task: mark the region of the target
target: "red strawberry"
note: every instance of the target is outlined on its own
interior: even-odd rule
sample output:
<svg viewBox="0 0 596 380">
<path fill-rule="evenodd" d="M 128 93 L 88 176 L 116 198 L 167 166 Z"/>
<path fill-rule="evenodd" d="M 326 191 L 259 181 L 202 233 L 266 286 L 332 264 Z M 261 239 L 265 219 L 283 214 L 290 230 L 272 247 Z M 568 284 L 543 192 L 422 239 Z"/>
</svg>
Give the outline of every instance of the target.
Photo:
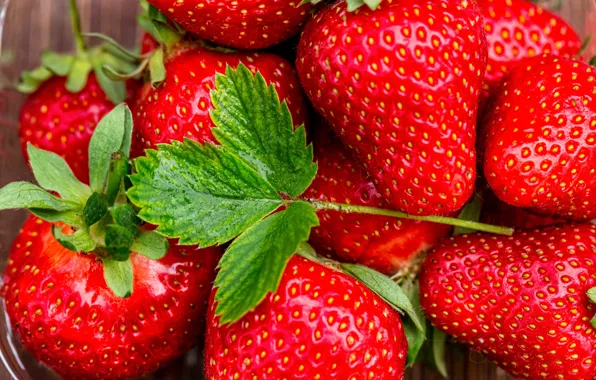
<svg viewBox="0 0 596 380">
<path fill-rule="evenodd" d="M 318 215 L 321 225 L 313 229 L 309 242 L 319 251 L 332 257 L 336 256 L 343 260 L 360 263 L 387 274 L 393 274 L 406 265 L 419 253 L 430 248 L 441 238 L 449 234 L 452 227 L 445 225 L 371 215 L 340 213 L 335 211 L 319 210 Z M 352 158 L 338 139 L 327 132 L 324 127 L 317 132 L 314 144 L 315 157 L 318 161 L 318 174 L 303 197 L 329 202 L 336 202 L 381 208 L 390 207 L 377 191 L 372 181 Z"/>
<path fill-rule="evenodd" d="M 596 205 L 591 198 L 596 190 L 596 131 L 596 106 L 593 101 L 594 68 L 582 62 L 550 56 L 530 59 L 513 71 L 504 83 L 502 90 L 494 99 L 485 119 L 487 132 L 484 171 L 489 184 L 500 199 L 512 205 L 531 209 L 538 213 L 576 219 L 590 219 L 596 217 Z"/>
<path fill-rule="evenodd" d="M 206 378 L 211 379 L 382 379 L 403 380 L 404 367 L 407 355 L 407 344 L 402 323 L 398 313 L 373 293 L 358 282 L 343 274 L 300 257 L 291 258 L 276 294 L 270 295 L 253 311 L 234 324 L 219 326 L 219 318 L 214 316 L 213 291 L 207 331 L 205 362 L 206 366 Z"/>
<path fill-rule="evenodd" d="M 159 45 L 158 41 L 150 34 L 146 32 L 144 32 L 141 41 L 141 54 L 146 54 L 151 52 L 155 50 Z"/>
<path fill-rule="evenodd" d="M 114 106 L 100 87 L 94 74 L 90 74 L 84 88 L 79 93 L 72 93 L 65 88 L 66 78 L 56 76 L 46 81 L 33 93 L 26 100 L 21 110 L 20 121 L 20 139 L 23 153 L 27 158 L 27 144 L 30 143 L 39 148 L 50 151 L 63 156 L 79 180 L 89 182 L 89 175 L 87 151 L 90 139 L 97 124 Z"/>
<path fill-rule="evenodd" d="M 13 327 L 29 352 L 63 376 L 70 378 L 128 378 L 152 371 L 187 351 L 195 342 L 202 329 L 207 301 L 219 255 L 217 249 L 197 250 L 193 248 L 172 245 L 167 255 L 159 261 L 153 261 L 135 253 L 131 257 L 135 274 L 134 289 L 131 297 L 125 299 L 116 297 L 105 283 L 101 262 L 94 256 L 75 253 L 65 249 L 52 237 L 51 224 L 31 216 L 13 244 L 6 270 L 3 290 L 8 314 Z"/>
<path fill-rule="evenodd" d="M 167 16 L 179 24 L 186 30 L 195 34 L 201 38 L 226 46 L 242 49 L 260 49 L 268 47 L 283 41 L 299 32 L 301 26 L 308 17 L 311 5 L 307 4 L 302 5 L 300 0 L 254 0 L 239 2 L 235 0 L 188 0 L 182 1 L 160 0 L 147 0 L 154 6 Z"/>
<path fill-rule="evenodd" d="M 396 208 L 415 215 L 448 214 L 462 207 L 472 194 L 475 180 L 475 124 L 480 90 L 486 62 L 486 47 L 480 11 L 473 2 L 456 0 L 426 0 L 422 2 L 399 0 L 382 2 L 376 10 L 364 7 L 353 13 L 347 11 L 346 2 L 341 1 L 322 9 L 306 27 L 299 46 L 297 64 L 301 82 L 317 110 L 324 115 L 344 141 L 355 153 L 368 170 L 384 197 Z"/>
<path fill-rule="evenodd" d="M 594 358 L 596 343 L 596 333 L 590 322 L 596 309 L 589 301 L 585 292 L 596 284 L 596 226 L 586 224 L 544 229 L 531 232 L 520 232 L 510 238 L 480 234 L 452 238 L 429 255 L 420 276 L 421 303 L 426 315 L 436 327 L 482 352 L 519 379 L 561 379 L 590 380 L 596 376 L 596 362 Z"/>
<path fill-rule="evenodd" d="M 291 65 L 283 59 L 275 55 L 263 53 L 227 53 L 200 47 L 194 47 L 189 49 L 180 49 L 166 62 L 167 78 L 156 90 L 149 83 L 141 90 L 135 110 L 135 122 L 137 147 L 134 155 L 138 156 L 143 148 L 155 148 L 157 144 L 188 138 L 201 142 L 215 142 L 211 129 L 214 125 L 209 115 L 212 108 L 210 91 L 214 89 L 216 73 L 224 73 L 227 65 L 234 67 L 243 62 L 251 71 L 259 71 L 268 83 L 275 85 L 280 99 L 287 102 L 296 126 L 304 124 L 307 112 L 299 82 Z"/>
<path fill-rule="evenodd" d="M 485 30 L 489 46 L 488 63 L 485 76 L 485 84 L 489 87 L 494 87 L 499 85 L 504 75 L 525 58 L 550 54 L 568 56 L 574 56 L 579 53 L 582 44 L 580 38 L 571 26 L 558 16 L 539 6 L 524 0 L 479 0 L 478 2 L 483 12 L 485 20 Z"/>
</svg>

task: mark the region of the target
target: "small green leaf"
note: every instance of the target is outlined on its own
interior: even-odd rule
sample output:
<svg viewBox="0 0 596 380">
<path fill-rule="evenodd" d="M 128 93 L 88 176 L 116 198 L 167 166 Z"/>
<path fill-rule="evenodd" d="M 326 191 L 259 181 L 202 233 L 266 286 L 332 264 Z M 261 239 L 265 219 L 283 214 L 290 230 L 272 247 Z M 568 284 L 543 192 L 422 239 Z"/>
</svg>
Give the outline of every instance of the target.
<svg viewBox="0 0 596 380">
<path fill-rule="evenodd" d="M 78 180 L 63 158 L 54 153 L 38 149 L 29 143 L 27 149 L 31 168 L 36 179 L 40 186 L 49 191 L 55 191 L 64 199 L 84 204 L 91 194 L 89 187 Z"/>
<path fill-rule="evenodd" d="M 86 59 L 78 59 L 74 61 L 66 82 L 66 86 L 67 90 L 73 93 L 78 93 L 86 86 L 88 79 L 89 74 L 92 70 L 92 66 L 90 62 Z"/>
<path fill-rule="evenodd" d="M 313 163 L 313 151 L 311 145 L 307 146 L 305 129 L 301 126 L 294 131 L 291 114 L 286 103 L 280 103 L 278 95 L 273 86 L 268 86 L 260 73 L 253 75 L 247 67 L 241 63 L 236 70 L 228 67 L 225 75 L 218 74 L 216 78 L 216 88 L 211 95 L 214 106 L 211 116 L 216 126 L 213 133 L 222 145 L 236 154 L 251 165 L 262 177 L 267 179 L 278 191 L 296 197 L 306 190 L 313 180 L 317 171 L 317 164 Z"/>
<path fill-rule="evenodd" d="M 136 252 L 152 260 L 158 260 L 164 257 L 167 253 L 169 248 L 169 244 L 168 240 L 154 231 L 141 231 L 136 238 L 131 247 L 131 251 Z"/>
<path fill-rule="evenodd" d="M 99 221 L 107 214 L 108 208 L 108 204 L 106 199 L 104 195 L 99 193 L 93 193 L 87 201 L 83 210 L 83 219 L 87 227 L 89 227 L 93 225 Z"/>
<path fill-rule="evenodd" d="M 112 157 L 109 171 L 108 176 L 105 194 L 109 205 L 113 205 L 123 189 L 123 182 L 130 169 L 130 166 L 126 157 L 119 153 L 117 153 Z"/>
<path fill-rule="evenodd" d="M 80 228 L 85 227 L 79 212 L 71 211 L 59 211 L 30 208 L 29 211 L 40 218 L 51 223 L 64 223 L 70 226 Z"/>
<path fill-rule="evenodd" d="M 100 86 L 108 98 L 115 104 L 119 104 L 125 101 L 127 96 L 126 84 L 123 82 L 113 80 L 108 77 L 103 70 L 104 63 L 106 64 L 104 59 L 100 56 L 92 59 L 92 67 L 97 79 Z"/>
<path fill-rule="evenodd" d="M 137 234 L 139 226 L 141 222 L 132 206 L 128 204 L 124 204 L 115 206 L 110 209 L 110 213 L 114 219 L 117 224 L 127 229 L 133 236 Z"/>
<path fill-rule="evenodd" d="M 424 331 L 423 322 L 405 293 L 397 284 L 388 277 L 370 268 L 364 266 L 346 263 L 341 265 L 345 271 L 360 281 L 387 302 L 387 303 L 400 312 L 404 312 L 408 315 L 419 330 Z"/>
<path fill-rule="evenodd" d="M 54 237 L 62 246 L 71 251 L 76 252 L 90 252 L 94 250 L 96 246 L 91 237 L 85 230 L 81 229 L 77 230 L 74 234 L 70 235 L 64 234 L 61 227 L 56 227 L 54 224 L 52 227 L 52 233 Z"/>
<path fill-rule="evenodd" d="M 147 222 L 159 226 L 158 233 L 171 238 L 180 238 L 180 244 L 187 245 L 197 244 L 206 247 L 227 242 L 282 205 L 280 197 L 273 188 L 243 161 L 219 147 L 208 145 L 201 145 L 188 139 L 184 143 L 174 142 L 170 145 L 160 145 L 159 151 L 147 150 L 146 157 L 138 158 L 135 162 L 137 173 L 130 176 L 133 186 L 128 192 L 130 201 L 140 208 L 139 217 Z"/>
<path fill-rule="evenodd" d="M 291 203 L 287 209 L 272 215 L 256 224 L 235 240 L 224 255 L 219 265 L 220 271 L 214 285 L 218 289 L 215 298 L 218 303 L 216 311 L 216 315 L 221 315 L 221 324 L 232 323 L 236 321 L 249 311 L 253 309 L 266 297 L 269 292 L 274 292 L 278 287 L 288 261 L 296 251 L 300 243 L 308 239 L 311 228 L 318 225 L 318 221 L 314 208 L 309 204 L 302 202 Z"/>
<path fill-rule="evenodd" d="M 592 303 L 596 303 L 596 287 L 592 287 L 594 288 L 590 288 L 587 292 L 588 297 Z"/>
<path fill-rule="evenodd" d="M 58 54 L 52 51 L 47 51 L 42 53 L 41 57 L 41 61 L 43 65 L 57 75 L 63 77 L 67 76 L 70 72 L 75 60 L 74 56 L 70 55 Z"/>
<path fill-rule="evenodd" d="M 124 261 L 128 259 L 130 255 L 130 248 L 134 241 L 134 236 L 127 228 L 117 225 L 111 224 L 106 227 L 105 234 L 105 238 L 106 250 L 110 253 L 113 260 Z"/>
<path fill-rule="evenodd" d="M 112 157 L 115 154 L 130 146 L 130 140 L 128 137 L 132 128 L 132 115 L 127 105 L 122 104 L 116 107 L 99 122 L 89 144 L 89 159 L 90 183 L 92 191 L 96 192 L 103 193 L 105 188 Z"/>
<path fill-rule="evenodd" d="M 380 4 L 382 0 L 347 0 L 348 10 L 350 12 L 354 11 L 365 5 L 367 5 L 370 9 L 374 10 L 377 9 Z"/>
<path fill-rule="evenodd" d="M 20 81 L 16 86 L 18 91 L 22 93 L 29 94 L 34 92 L 47 80 L 53 76 L 52 72 L 46 68 L 42 66 L 37 68 L 32 71 L 23 73 Z"/>
<path fill-rule="evenodd" d="M 166 70 L 164 62 L 164 56 L 163 49 L 156 49 L 149 62 L 149 67 L 152 85 L 156 88 L 166 79 Z"/>
<path fill-rule="evenodd" d="M 133 282 L 134 278 L 132 264 L 130 260 L 120 261 L 104 258 L 102 260 L 104 272 L 104 277 L 107 285 L 117 297 L 126 298 L 131 297 L 133 290 Z"/>
<path fill-rule="evenodd" d="M 444 378 L 448 378 L 448 374 L 446 362 L 445 347 L 446 349 L 446 335 L 436 328 L 433 328 L 432 343 L 432 350 L 433 362 L 438 371 Z"/>
<path fill-rule="evenodd" d="M 458 218 L 464 220 L 478 222 L 481 216 L 483 205 L 483 200 L 480 194 L 476 194 L 473 199 L 473 200 L 466 204 L 460 213 Z M 455 227 L 453 234 L 455 236 L 465 234 L 473 233 L 477 231 L 472 230 L 462 227 Z"/>
<path fill-rule="evenodd" d="M 422 329 L 419 329 L 410 318 L 404 320 L 404 329 L 408 343 L 408 352 L 407 365 L 412 366 L 416 361 L 426 340 L 426 321 L 420 305 L 420 290 L 417 282 L 407 281 L 402 287 L 405 293 L 412 304 L 413 308 L 422 322 Z"/>
<path fill-rule="evenodd" d="M 57 211 L 73 211 L 81 209 L 81 205 L 75 202 L 64 200 L 53 195 L 33 184 L 26 182 L 13 182 L 0 189 L 0 210 L 17 209 L 28 209 L 32 208 Z"/>
</svg>

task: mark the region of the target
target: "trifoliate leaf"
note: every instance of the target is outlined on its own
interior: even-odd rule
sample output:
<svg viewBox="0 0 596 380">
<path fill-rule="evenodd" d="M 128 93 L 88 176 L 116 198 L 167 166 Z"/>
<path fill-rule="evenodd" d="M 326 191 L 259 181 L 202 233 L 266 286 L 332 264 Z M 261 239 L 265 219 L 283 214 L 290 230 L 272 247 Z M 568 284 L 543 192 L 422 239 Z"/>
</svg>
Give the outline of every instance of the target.
<svg viewBox="0 0 596 380">
<path fill-rule="evenodd" d="M 219 265 L 220 270 L 214 285 L 218 289 L 215 298 L 217 305 L 216 314 L 221 316 L 220 324 L 232 323 L 236 321 L 249 311 L 253 309 L 266 297 L 269 292 L 274 292 L 278 287 L 288 261 L 296 251 L 300 243 L 308 239 L 311 228 L 318 225 L 318 221 L 314 208 L 309 204 L 302 202 L 291 203 L 287 209 L 272 215 L 256 224 L 235 240 L 224 255 Z"/>
<path fill-rule="evenodd" d="M 42 53 L 41 57 L 41 61 L 44 66 L 51 71 L 57 75 L 63 77 L 68 75 L 74 63 L 75 59 L 73 55 L 63 54 L 58 54 L 52 51 L 47 51 Z"/>
<path fill-rule="evenodd" d="M 87 201 L 83 210 L 83 219 L 87 227 L 89 227 L 100 221 L 107 213 L 108 209 L 108 204 L 106 198 L 103 194 L 97 193 L 93 193 Z"/>
<path fill-rule="evenodd" d="M 405 293 L 412 304 L 414 310 L 422 323 L 421 322 L 422 329 L 419 329 L 410 318 L 404 320 L 404 329 L 408 344 L 408 350 L 407 365 L 410 366 L 415 363 L 426 340 L 426 321 L 420 305 L 420 292 L 418 283 L 413 281 L 407 281 L 402 287 Z"/>
<path fill-rule="evenodd" d="M 423 330 L 423 321 L 415 309 L 405 293 L 395 282 L 388 277 L 370 268 L 360 265 L 346 263 L 341 265 L 342 269 L 360 281 L 375 293 L 382 298 L 397 311 L 406 313 L 410 318 L 418 329 Z"/>
<path fill-rule="evenodd" d="M 77 179 L 68 165 L 63 158 L 52 152 L 46 151 L 36 148 L 32 145 L 28 144 L 27 149 L 30 165 L 37 181 L 41 187 L 49 191 L 57 192 L 64 199 L 84 204 L 91 194 L 90 188 Z"/>
<path fill-rule="evenodd" d="M 131 251 L 136 252 L 152 260 L 159 260 L 165 256 L 169 248 L 168 240 L 154 231 L 141 231 L 136 238 L 131 247 Z"/>
<path fill-rule="evenodd" d="M 130 260 L 122 261 L 118 261 L 107 258 L 102 259 L 105 281 L 108 286 L 117 297 L 126 298 L 131 296 L 133 291 L 133 282 L 134 278 L 132 264 Z"/>
<path fill-rule="evenodd" d="M 159 151 L 147 150 L 147 156 L 134 160 L 137 173 L 130 176 L 133 186 L 128 192 L 130 201 L 141 209 L 139 216 L 145 221 L 159 226 L 158 232 L 170 238 L 180 238 L 180 243 L 184 245 L 199 244 L 203 247 L 224 243 L 232 239 L 280 206 L 282 202 L 275 189 L 242 160 L 221 148 L 210 145 L 202 145 L 187 139 L 184 143 L 175 142 L 171 145 L 160 145 Z"/>
<path fill-rule="evenodd" d="M 67 90 L 73 93 L 78 93 L 84 88 L 87 83 L 89 74 L 92 70 L 92 66 L 88 59 L 77 59 L 73 63 L 67 78 L 66 85 Z"/>
<path fill-rule="evenodd" d="M 459 214 L 458 218 L 464 220 L 477 222 L 480 220 L 483 204 L 483 200 L 480 194 L 476 194 L 473 199 L 473 200 L 466 204 L 462 211 Z M 455 236 L 465 234 L 473 233 L 477 231 L 472 230 L 462 227 L 455 227 L 453 234 Z"/>
<path fill-rule="evenodd" d="M 114 219 L 117 224 L 127 229 L 133 236 L 137 234 L 139 226 L 141 222 L 132 206 L 128 204 L 124 204 L 115 206 L 110 209 L 110 214 Z"/>
<path fill-rule="evenodd" d="M 17 209 L 28 209 L 32 208 L 57 211 L 73 211 L 82 209 L 80 203 L 65 200 L 55 196 L 35 185 L 27 182 L 13 182 L 0 189 L 0 210 Z"/>
<path fill-rule="evenodd" d="M 71 251 L 76 252 L 89 252 L 93 251 L 96 247 L 95 243 L 92 239 L 88 232 L 82 229 L 77 230 L 74 234 L 68 235 L 63 232 L 61 227 L 56 227 L 54 224 L 52 227 L 52 233 L 54 237 L 62 246 Z"/>
<path fill-rule="evenodd" d="M 211 95 L 214 106 L 211 116 L 217 127 L 212 131 L 221 144 L 247 162 L 279 192 L 294 196 L 298 196 L 308 188 L 316 174 L 317 166 L 313 161 L 312 145 L 307 147 L 305 129 L 301 126 L 294 132 L 291 114 L 286 103 L 281 104 L 274 86 L 268 86 L 260 73 L 253 75 L 247 67 L 241 64 L 236 70 L 228 67 L 225 75 L 218 74 L 216 80 L 216 88 Z"/>
<path fill-rule="evenodd" d="M 130 248 L 134 241 L 134 236 L 127 228 L 114 224 L 106 226 L 105 233 L 105 239 L 106 249 L 113 260 L 124 261 L 128 259 L 131 253 Z"/>
<path fill-rule="evenodd" d="M 122 152 L 127 156 L 130 150 L 130 145 L 132 130 L 132 115 L 129 108 L 124 103 L 116 107 L 101 120 L 97 126 L 89 144 L 89 157 L 90 183 L 92 191 L 96 192 L 103 193 L 105 188 L 112 157 L 115 153 Z"/>
</svg>

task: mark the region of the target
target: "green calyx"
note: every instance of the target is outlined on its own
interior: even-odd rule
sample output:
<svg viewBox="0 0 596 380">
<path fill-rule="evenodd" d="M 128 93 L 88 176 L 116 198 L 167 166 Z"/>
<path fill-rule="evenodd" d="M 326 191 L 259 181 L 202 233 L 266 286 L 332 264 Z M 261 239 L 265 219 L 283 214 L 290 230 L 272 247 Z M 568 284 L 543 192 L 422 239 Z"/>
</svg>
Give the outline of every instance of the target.
<svg viewBox="0 0 596 380">
<path fill-rule="evenodd" d="M 70 0 L 70 6 L 73 32 L 76 45 L 76 53 L 68 54 L 59 54 L 48 50 L 42 54 L 40 66 L 28 72 L 23 73 L 20 81 L 16 87 L 20 92 L 28 94 L 35 92 L 44 82 L 54 76 L 66 77 L 66 89 L 74 94 L 80 92 L 85 86 L 91 73 L 95 73 L 98 82 L 110 100 L 116 104 L 123 102 L 126 97 L 126 88 L 124 83 L 112 81 L 104 72 L 102 68 L 106 65 L 125 71 L 133 70 L 133 62 L 126 56 L 112 49 L 107 45 L 88 48 L 81 32 L 79 16 L 75 0 Z"/>
<path fill-rule="evenodd" d="M 350 12 L 355 11 L 365 5 L 369 7 L 369 8 L 373 10 L 377 9 L 380 4 L 382 0 L 345 0 L 347 4 L 348 11 Z M 316 5 L 325 1 L 326 0 L 304 0 L 299 4 L 301 5 L 310 3 Z"/>
<path fill-rule="evenodd" d="M 62 158 L 53 153 L 28 146 L 30 164 L 38 185 L 26 182 L 17 182 L 9 184 L 0 190 L 0 210 L 13 209 L 27 209 L 42 219 L 55 224 L 52 230 L 54 237 L 63 247 L 74 252 L 93 253 L 102 259 L 107 283 L 117 296 L 126 297 L 132 293 L 132 276 L 128 275 L 131 253 L 136 252 L 152 259 L 160 259 L 167 253 L 168 243 L 166 239 L 154 232 L 141 230 L 136 211 L 128 202 L 126 195 L 125 177 L 129 174 L 130 167 L 128 163 L 132 131 L 132 115 L 127 106 L 123 104 L 116 107 L 100 121 L 89 143 L 89 156 L 90 186 L 80 182 Z"/>
</svg>

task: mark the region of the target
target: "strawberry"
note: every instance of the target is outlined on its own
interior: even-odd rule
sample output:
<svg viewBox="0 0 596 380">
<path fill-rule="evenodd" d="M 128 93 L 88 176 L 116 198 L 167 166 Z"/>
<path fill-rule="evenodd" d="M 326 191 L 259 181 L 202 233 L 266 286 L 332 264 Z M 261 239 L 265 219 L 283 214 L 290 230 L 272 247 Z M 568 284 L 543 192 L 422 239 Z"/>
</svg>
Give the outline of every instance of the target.
<svg viewBox="0 0 596 380">
<path fill-rule="evenodd" d="M 110 101 L 101 88 L 94 74 L 90 74 L 84 88 L 75 94 L 66 89 L 66 78 L 55 76 L 43 83 L 35 92 L 28 96 L 21 110 L 19 134 L 23 153 L 27 158 L 26 150 L 29 143 L 42 149 L 54 152 L 64 157 L 80 181 L 89 182 L 87 148 L 95 127 L 102 117 L 114 107 L 114 103 Z"/>
<path fill-rule="evenodd" d="M 106 285 L 101 262 L 92 255 L 71 252 L 58 243 L 52 235 L 51 224 L 35 217 L 30 217 L 18 235 L 11 250 L 4 280 L 3 292 L 11 324 L 27 350 L 62 376 L 73 378 L 128 378 L 152 371 L 184 353 L 194 345 L 202 329 L 210 289 L 219 255 L 217 249 L 196 250 L 195 248 L 172 245 L 163 260 L 155 261 L 133 253 L 131 259 L 135 271 L 134 290 L 131 297 L 124 299 L 116 297 Z"/>
<path fill-rule="evenodd" d="M 212 106 L 210 93 L 215 87 L 215 78 L 217 73 L 224 73 L 227 65 L 234 67 L 243 62 L 252 71 L 259 71 L 268 83 L 275 85 L 280 99 L 287 102 L 296 126 L 304 124 L 307 111 L 298 80 L 291 65 L 280 57 L 265 53 L 229 53 L 196 46 L 188 48 L 178 48 L 165 63 L 167 78 L 157 89 L 148 84 L 140 91 L 135 109 L 135 129 L 137 145 L 134 156 L 140 155 L 143 148 L 155 148 L 158 143 L 168 143 L 174 140 L 182 141 L 186 137 L 203 143 L 207 142 L 214 143 L 215 139 L 211 131 L 214 125 L 210 117 Z"/>
<path fill-rule="evenodd" d="M 296 255 L 290 260 L 277 291 L 269 296 L 253 311 L 248 313 L 239 322 L 220 326 L 218 317 L 214 316 L 215 305 L 213 301 L 216 290 L 212 292 L 207 331 L 205 361 L 207 379 L 378 379 L 403 380 L 407 348 L 402 322 L 398 313 L 377 296 L 358 282 L 345 275 Z"/>
<path fill-rule="evenodd" d="M 473 2 L 456 0 L 428 0 L 421 2 L 400 1 L 382 1 L 376 11 L 365 7 L 350 13 L 344 0 L 322 8 L 306 26 L 298 50 L 297 67 L 302 84 L 315 107 L 330 123 L 345 143 L 357 156 L 371 175 L 378 189 L 394 208 L 416 215 L 448 214 L 462 207 L 472 194 L 476 175 L 475 126 L 479 95 L 486 62 L 486 46 L 480 11 Z"/>
<path fill-rule="evenodd" d="M 588 380 L 596 377 L 596 363 L 593 359 L 596 335 L 590 321 L 596 309 L 585 293 L 596 284 L 596 269 L 594 258 L 596 247 L 596 227 L 590 224 L 569 226 L 517 233 L 509 238 L 484 234 L 462 235 L 445 242 L 428 256 L 420 276 L 421 305 L 426 315 L 437 328 L 485 354 L 514 376 L 521 379 L 563 379 Z"/>
<path fill-rule="evenodd" d="M 357 262 L 387 274 L 393 274 L 408 264 L 418 253 L 428 250 L 441 238 L 449 234 L 451 226 L 373 215 L 343 213 L 327 210 L 319 210 L 318 214 L 320 225 L 312 230 L 310 242 L 319 252 L 351 262 Z M 314 144 L 315 158 L 318 162 L 318 170 L 316 178 L 303 197 L 328 202 L 337 202 L 388 209 L 388 204 L 377 191 L 372 181 L 335 136 L 331 136 L 323 126 L 316 133 Z"/>
<path fill-rule="evenodd" d="M 486 144 L 484 170 L 487 181 L 498 198 L 514 206 L 527 208 L 541 214 L 556 215 L 571 219 L 590 219 L 596 217 L 596 206 L 590 199 L 596 188 L 595 170 L 596 166 L 596 135 L 593 130 L 596 125 L 596 107 L 592 101 L 593 94 L 594 68 L 584 63 L 573 60 L 549 56 L 530 59 L 513 71 L 503 84 L 502 91 L 495 96 L 485 118 Z"/>
<path fill-rule="evenodd" d="M 298 33 L 302 25 L 307 19 L 311 6 L 310 4 L 301 4 L 301 1 L 276 0 L 251 0 L 240 3 L 234 0 L 215 1 L 211 0 L 186 0 L 182 1 L 160 0 L 149 0 L 147 1 L 185 29 L 203 39 L 222 45 L 240 49 L 261 49 L 277 44 Z"/>
<path fill-rule="evenodd" d="M 570 25 L 564 20 L 555 14 L 539 6 L 524 0 L 478 0 L 485 19 L 485 30 L 489 46 L 488 63 L 485 76 L 485 86 L 493 89 L 499 85 L 504 75 L 525 58 L 549 54 L 567 56 L 574 56 L 579 53 L 582 43 L 578 35 Z"/>
</svg>

